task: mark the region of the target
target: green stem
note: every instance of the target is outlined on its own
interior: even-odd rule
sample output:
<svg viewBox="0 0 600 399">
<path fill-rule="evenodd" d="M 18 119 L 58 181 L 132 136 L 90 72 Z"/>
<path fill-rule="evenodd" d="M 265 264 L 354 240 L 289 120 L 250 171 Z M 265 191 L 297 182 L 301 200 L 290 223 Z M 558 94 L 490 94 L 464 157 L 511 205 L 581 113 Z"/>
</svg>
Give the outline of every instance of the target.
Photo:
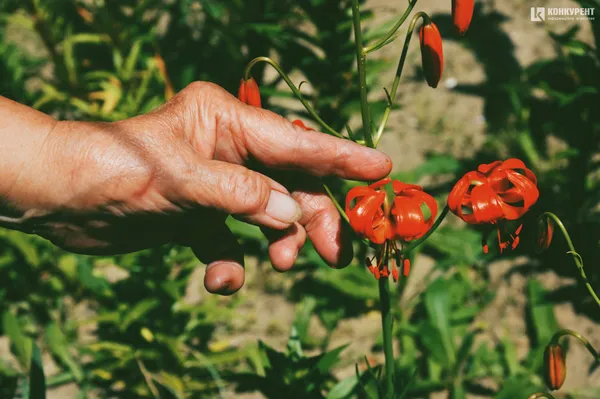
<svg viewBox="0 0 600 399">
<path fill-rule="evenodd" d="M 406 37 L 393 84 L 391 92 L 389 94 L 388 102 L 381 122 L 375 136 L 375 147 L 379 143 L 391 113 L 393 103 L 396 97 L 403 69 L 406 59 L 410 43 L 415 26 L 419 19 L 422 18 L 427 22 L 430 18 L 423 12 L 418 12 L 413 17 L 407 31 Z"/>
<path fill-rule="evenodd" d="M 570 250 L 568 253 L 571 254 L 578 269 L 581 277 L 588 291 L 600 307 L 600 299 L 594 290 L 590 283 L 584 270 L 582 257 L 579 255 L 575 249 L 569 234 L 566 229 L 561 220 L 554 214 L 550 212 L 545 212 L 547 213 L 542 214 L 542 217 L 546 216 L 553 220 L 562 232 L 565 239 Z"/>
<path fill-rule="evenodd" d="M 360 90 L 361 112 L 363 125 L 364 137 L 366 145 L 371 148 L 375 148 L 371 124 L 370 109 L 367 97 L 366 70 L 366 52 L 363 46 L 363 41 L 360 16 L 359 0 L 352 0 L 352 10 L 355 40 L 357 63 L 359 79 Z"/>
<path fill-rule="evenodd" d="M 387 33 L 384 37 L 379 40 L 371 45 L 365 47 L 364 52 L 368 54 L 376 50 L 381 48 L 388 43 L 388 42 L 405 21 L 412 11 L 418 0 L 409 0 L 409 4 L 407 8 L 404 13 L 396 23 Z"/>
<path fill-rule="evenodd" d="M 339 133 L 324 121 L 320 117 L 308 102 L 304 98 L 300 90 L 295 85 L 288 76 L 275 61 L 268 57 L 257 57 L 248 63 L 244 71 L 244 79 L 246 80 L 251 77 L 251 70 L 254 65 L 260 62 L 264 62 L 272 66 L 283 79 L 294 94 L 299 100 L 310 115 L 324 128 L 326 132 L 337 137 L 346 139 L 345 137 Z"/>
<path fill-rule="evenodd" d="M 366 53 L 363 44 L 360 16 L 359 0 L 352 0 L 352 10 L 357 62 L 360 90 L 361 110 L 365 144 L 371 148 L 375 148 L 371 125 L 370 110 L 367 97 L 366 72 Z M 379 281 L 379 292 L 383 334 L 383 343 L 385 358 L 385 370 L 386 378 L 385 391 L 387 399 L 392 399 L 394 394 L 394 386 L 393 382 L 394 374 L 394 361 L 392 331 L 392 316 L 390 310 L 389 278 L 381 278 Z M 384 250 L 384 257 L 383 261 L 387 262 L 388 253 Z"/>
<path fill-rule="evenodd" d="M 600 363 L 600 356 L 596 350 L 588 340 L 582 335 L 576 331 L 567 329 L 557 331 L 551 338 L 550 344 L 558 344 L 561 337 L 567 336 L 571 336 L 579 340 L 588 350 L 594 358 L 596 362 Z"/>
<path fill-rule="evenodd" d="M 402 253 L 404 254 L 408 253 L 415 248 L 424 242 L 441 224 L 447 215 L 449 211 L 449 207 L 447 205 L 443 210 L 427 233 L 422 237 L 412 242 L 403 249 Z"/>
<path fill-rule="evenodd" d="M 385 356 L 386 398 L 392 399 L 394 396 L 394 375 L 395 371 L 394 364 L 393 343 L 392 334 L 392 316 L 390 310 L 390 303 L 389 278 L 381 278 L 379 281 L 379 292 L 382 321 L 383 333 L 383 347 Z"/>
<path fill-rule="evenodd" d="M 333 202 L 338 211 L 344 220 L 349 224 L 350 222 L 348 217 L 344 209 L 339 203 L 333 194 L 330 188 L 323 182 L 322 183 L 323 187 L 330 198 Z"/>
</svg>

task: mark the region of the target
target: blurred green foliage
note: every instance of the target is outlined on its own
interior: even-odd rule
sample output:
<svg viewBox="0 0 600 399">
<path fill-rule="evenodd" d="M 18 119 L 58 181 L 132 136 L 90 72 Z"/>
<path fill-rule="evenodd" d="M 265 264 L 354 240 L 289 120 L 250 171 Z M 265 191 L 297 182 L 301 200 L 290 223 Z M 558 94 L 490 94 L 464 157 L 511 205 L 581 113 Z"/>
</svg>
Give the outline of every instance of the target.
<svg viewBox="0 0 600 399">
<path fill-rule="evenodd" d="M 292 288 L 275 292 L 297 305 L 287 348 L 274 348 L 263 342 L 237 345 L 220 338 L 220 331 L 239 332 L 232 321 L 242 318 L 244 327 L 256 321 L 238 310 L 250 299 L 240 295 L 227 299 L 202 295 L 201 300 L 190 302 L 187 296 L 198 263 L 189 249 L 168 246 L 123 256 L 101 258 L 68 254 L 35 237 L 0 229 L 0 339 L 10 342 L 11 354 L 0 354 L 0 397 L 39 397 L 41 390 L 75 383 L 81 399 L 91 392 L 102 397 L 136 398 L 151 397 L 171 398 L 226 397 L 257 391 L 271 398 L 365 398 L 378 396 L 381 367 L 372 359 L 344 359 L 344 346 L 332 348 L 329 342 L 343 320 L 363 316 L 377 309 L 377 283 L 359 262 L 343 270 L 331 270 L 324 265 L 310 244 L 304 248 L 290 277 Z M 0 6 L 0 94 L 61 118 L 113 121 L 150 111 L 193 80 L 209 80 L 235 92 L 245 64 L 254 56 L 273 55 L 285 71 L 299 74 L 312 88 L 306 95 L 322 118 L 341 131 L 359 109 L 348 3 L 343 0 L 124 0 L 120 1 L 4 0 Z M 445 154 L 432 154 L 417 169 L 394 176 L 408 182 L 431 181 L 429 189 L 443 201 L 453 179 L 438 180 L 437 176 L 456 176 L 480 163 L 508 155 L 522 157 L 538 171 L 542 197 L 531 217 L 543 210 L 554 210 L 567 223 L 584 258 L 592 259 L 600 237 L 598 219 L 600 188 L 598 153 L 600 142 L 600 73 L 597 24 L 594 47 L 576 39 L 576 28 L 554 37 L 556 56 L 527 66 L 518 65 L 509 36 L 499 26 L 505 16 L 478 6 L 469 35 L 461 43 L 471 49 L 484 68 L 488 79 L 481 85 L 457 87 L 459 91 L 483 97 L 490 138 L 475 158 L 460 160 Z M 433 269 L 414 292 L 405 292 L 406 282 L 402 279 L 393 293 L 394 333 L 399 347 L 396 380 L 398 398 L 425 398 L 436 392 L 447 392 L 451 398 L 460 399 L 470 394 L 503 399 L 523 397 L 542 388 L 541 353 L 557 325 L 552 304 L 568 298 L 586 312 L 589 304 L 575 285 L 549 295 L 534 278 L 527 285 L 526 321 L 530 353 L 518 355 L 516 336 L 497 336 L 481 317 L 495 298 L 487 266 L 496 256 L 482 257 L 479 232 L 447 223 L 411 256 L 424 254 L 433 259 Z M 296 107 L 290 111 L 281 99 L 292 96 L 259 67 L 253 73 L 261 83 L 267 106 L 277 112 L 305 115 Z M 231 220 L 231 227 L 259 264 L 266 262 L 266 241 L 257 228 Z M 527 275 L 543 264 L 574 276 L 560 242 L 548 253 L 516 271 Z M 378 82 L 378 72 L 390 66 L 386 61 L 370 61 L 370 87 L 377 90 L 388 82 Z M 59 368 L 43 380 L 39 347 Z M 341 199 L 351 183 L 331 180 L 336 195 Z M 443 33 L 451 31 L 449 15 L 434 16 Z M 356 370 L 348 378 L 339 378 L 336 370 L 356 363 Z M 316 319 L 326 332 L 323 336 L 312 336 L 310 326 Z M 562 141 L 566 149 L 556 152 L 548 143 L 549 136 Z M 385 31 L 386 24 L 365 34 L 370 41 Z M 372 105 L 376 118 L 386 104 L 383 100 Z M 588 272 L 593 284 L 598 287 L 599 270 Z M 372 336 L 374 350 L 379 350 L 381 337 Z M 366 249 L 357 247 L 357 259 L 364 259 Z M 270 291 L 268 285 L 258 285 L 258 291 Z M 548 260 L 564 257 L 560 265 Z"/>
</svg>

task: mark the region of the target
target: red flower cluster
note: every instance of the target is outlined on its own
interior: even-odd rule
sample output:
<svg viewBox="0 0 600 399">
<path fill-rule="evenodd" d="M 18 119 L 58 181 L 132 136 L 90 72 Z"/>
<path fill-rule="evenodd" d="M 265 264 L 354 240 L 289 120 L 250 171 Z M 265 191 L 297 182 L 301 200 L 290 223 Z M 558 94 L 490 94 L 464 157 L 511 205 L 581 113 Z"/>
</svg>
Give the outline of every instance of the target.
<svg viewBox="0 0 600 399">
<path fill-rule="evenodd" d="M 519 234 L 523 226 L 520 224 L 508 240 L 503 240 L 501 232 L 501 223 L 506 220 L 510 221 L 519 219 L 529 210 L 537 200 L 539 196 L 536 176 L 519 159 L 510 159 L 504 162 L 500 161 L 480 165 L 477 171 L 467 172 L 456 184 L 448 197 L 448 206 L 453 213 L 469 224 L 490 224 L 498 226 L 498 238 L 501 252 L 510 245 L 514 250 L 519 242 Z M 488 253 L 488 247 L 484 236 L 483 251 Z"/>
<path fill-rule="evenodd" d="M 392 181 L 389 177 L 370 185 L 355 187 L 348 192 L 346 199 L 346 210 L 351 226 L 358 235 L 376 244 L 383 244 L 380 252 L 376 255 L 377 265 L 372 265 L 371 260 L 367 259 L 367 265 L 376 278 L 389 276 L 389 270 L 386 262 L 391 259 L 392 263 L 392 276 L 396 282 L 398 278 L 396 263 L 402 262 L 404 267 L 404 275 L 408 274 L 410 263 L 408 259 L 402 260 L 400 251 L 395 240 L 406 242 L 420 238 L 428 232 L 433 223 L 438 210 L 436 201 L 419 186 L 406 184 L 396 180 Z M 384 187 L 390 183 L 395 195 L 391 205 Z"/>
</svg>

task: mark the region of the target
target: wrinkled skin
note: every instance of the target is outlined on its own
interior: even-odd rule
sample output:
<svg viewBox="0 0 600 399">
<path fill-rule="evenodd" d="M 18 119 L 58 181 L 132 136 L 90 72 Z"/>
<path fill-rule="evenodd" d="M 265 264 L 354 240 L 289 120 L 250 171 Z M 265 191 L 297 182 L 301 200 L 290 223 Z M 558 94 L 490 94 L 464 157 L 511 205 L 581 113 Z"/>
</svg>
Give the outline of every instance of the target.
<svg viewBox="0 0 600 399">
<path fill-rule="evenodd" d="M 324 260 L 334 267 L 342 267 L 350 262 L 352 254 L 340 217 L 330 199 L 321 191 L 317 176 L 332 175 L 358 180 L 376 180 L 390 173 L 391 161 L 384 154 L 341 139 L 305 130 L 268 111 L 245 105 L 216 85 L 199 82 L 190 85 L 162 107 L 149 114 L 113 123 L 61 122 L 0 96 L 0 211 L 0 226 L 38 234 L 65 249 L 86 254 L 112 254 L 128 252 L 172 242 L 189 246 L 207 266 L 205 286 L 211 293 L 230 294 L 238 290 L 244 283 L 243 253 L 234 236 L 223 222 L 230 215 L 260 226 L 270 242 L 269 253 L 273 266 L 281 271 L 291 268 L 307 234 Z M 292 184 L 283 186 L 293 172 Z"/>
</svg>

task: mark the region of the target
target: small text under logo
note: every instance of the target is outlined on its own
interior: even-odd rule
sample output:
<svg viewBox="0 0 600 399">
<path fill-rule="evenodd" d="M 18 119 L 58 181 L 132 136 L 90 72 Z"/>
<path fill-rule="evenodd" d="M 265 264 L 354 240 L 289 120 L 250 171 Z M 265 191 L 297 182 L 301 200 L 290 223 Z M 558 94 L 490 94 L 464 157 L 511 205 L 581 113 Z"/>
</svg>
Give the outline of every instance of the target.
<svg viewBox="0 0 600 399">
<path fill-rule="evenodd" d="M 531 21 L 536 22 L 563 20 L 595 20 L 595 7 L 585 8 L 561 7 L 531 7 L 530 11 L 531 13 L 530 17 Z"/>
</svg>

